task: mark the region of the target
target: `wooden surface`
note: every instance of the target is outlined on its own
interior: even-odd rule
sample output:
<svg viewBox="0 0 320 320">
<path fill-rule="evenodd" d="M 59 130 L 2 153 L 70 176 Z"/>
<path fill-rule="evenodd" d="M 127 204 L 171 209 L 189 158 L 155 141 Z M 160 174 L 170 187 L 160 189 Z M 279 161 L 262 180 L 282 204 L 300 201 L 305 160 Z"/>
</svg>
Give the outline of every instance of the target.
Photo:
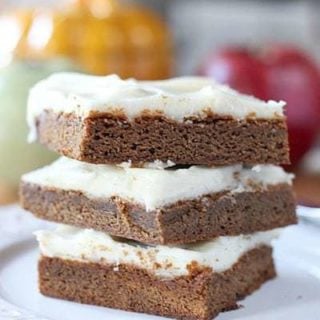
<svg viewBox="0 0 320 320">
<path fill-rule="evenodd" d="M 0 205 L 4 205 L 16 202 L 18 199 L 18 194 L 16 189 L 4 184 L 1 184 L 0 182 Z"/>
<path fill-rule="evenodd" d="M 320 207 L 320 175 L 314 175 L 302 173 L 298 173 L 296 174 L 296 178 L 294 181 L 294 189 L 296 193 L 297 197 L 298 203 L 305 205 L 314 206 Z"/>
</svg>

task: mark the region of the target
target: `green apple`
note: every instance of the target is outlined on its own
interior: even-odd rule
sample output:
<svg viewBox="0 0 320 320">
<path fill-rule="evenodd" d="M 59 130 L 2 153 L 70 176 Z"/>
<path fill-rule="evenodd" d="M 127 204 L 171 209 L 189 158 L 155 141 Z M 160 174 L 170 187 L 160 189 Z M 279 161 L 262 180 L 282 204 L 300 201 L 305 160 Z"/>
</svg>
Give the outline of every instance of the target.
<svg viewBox="0 0 320 320">
<path fill-rule="evenodd" d="M 27 143 L 28 128 L 26 121 L 26 110 L 28 93 L 30 88 L 37 82 L 54 72 L 61 71 L 69 71 L 76 70 L 73 64 L 65 60 L 58 59 L 53 61 L 34 62 L 22 61 L 13 62 L 7 66 L 0 68 L 0 171 L 0 183 L 6 185 L 11 188 L 16 188 L 22 174 L 29 171 L 49 163 L 58 156 L 48 151 L 42 146 L 36 143 L 30 144 Z"/>
</svg>

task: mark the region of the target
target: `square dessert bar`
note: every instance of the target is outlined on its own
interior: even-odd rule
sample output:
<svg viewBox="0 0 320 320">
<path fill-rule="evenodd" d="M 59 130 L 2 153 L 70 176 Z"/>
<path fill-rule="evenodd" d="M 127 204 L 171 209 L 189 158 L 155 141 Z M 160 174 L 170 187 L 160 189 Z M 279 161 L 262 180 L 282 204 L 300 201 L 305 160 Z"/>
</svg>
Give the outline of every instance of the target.
<svg viewBox="0 0 320 320">
<path fill-rule="evenodd" d="M 169 161 L 181 165 L 206 165 L 210 166 L 235 164 L 239 163 L 252 164 L 270 163 L 275 164 L 289 164 L 289 153 L 286 121 L 283 111 L 284 103 L 272 101 L 266 102 L 239 93 L 205 78 L 190 77 L 159 81 L 150 81 L 122 80 L 116 76 L 97 77 L 72 73 L 63 73 L 54 75 L 40 82 L 31 90 L 28 105 L 28 120 L 30 128 L 30 140 L 37 140 L 48 148 L 68 157 L 87 162 L 99 164 L 116 164 L 130 160 L 136 166 L 141 166 L 145 163 L 158 160 L 164 162 Z"/>
<path fill-rule="evenodd" d="M 275 274 L 270 243 L 279 234 L 279 229 L 275 230 L 231 237 L 220 237 L 212 241 L 178 248 L 162 246 L 151 247 L 124 240 L 116 240 L 104 233 L 91 230 L 61 226 L 55 231 L 37 231 L 42 256 L 39 262 L 39 281 L 41 293 L 48 296 L 84 303 L 132 311 L 159 315 L 181 319 L 209 320 L 220 312 L 238 307 L 237 301 L 257 289 L 267 280 L 273 278 Z"/>
<path fill-rule="evenodd" d="M 117 236 L 151 244 L 179 244 L 211 239 L 218 236 L 246 234 L 258 231 L 268 230 L 296 223 L 295 201 L 291 188 L 292 175 L 285 173 L 282 168 L 271 165 L 261 165 L 250 168 L 239 165 L 213 168 L 194 166 L 188 168 L 172 169 L 137 168 L 89 164 L 71 159 L 61 158 L 53 164 L 25 175 L 22 178 L 20 197 L 22 206 L 40 218 L 84 228 L 90 228 Z"/>
</svg>

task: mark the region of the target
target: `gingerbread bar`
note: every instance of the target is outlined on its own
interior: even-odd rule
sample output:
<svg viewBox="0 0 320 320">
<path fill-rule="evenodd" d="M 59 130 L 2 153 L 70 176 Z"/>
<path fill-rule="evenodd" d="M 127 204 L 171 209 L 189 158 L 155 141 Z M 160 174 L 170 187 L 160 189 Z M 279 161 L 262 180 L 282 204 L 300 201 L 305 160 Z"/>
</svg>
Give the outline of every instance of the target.
<svg viewBox="0 0 320 320">
<path fill-rule="evenodd" d="M 118 236 L 152 244 L 178 244 L 211 239 L 218 236 L 245 234 L 285 226 L 296 222 L 295 201 L 291 188 L 292 175 L 285 173 L 282 168 L 271 165 L 262 165 L 251 168 L 245 168 L 240 165 L 214 168 L 199 167 L 195 166 L 181 169 L 125 168 L 116 166 L 89 164 L 66 158 L 62 158 L 51 165 L 22 176 L 21 197 L 22 206 L 40 218 L 84 228 L 91 228 Z"/>
<path fill-rule="evenodd" d="M 30 141 L 36 140 L 62 155 L 82 161 L 99 164 L 116 164 L 130 160 L 134 166 L 142 166 L 147 162 L 161 161 L 165 162 L 169 161 L 181 165 L 197 165 L 218 166 L 242 163 L 247 164 L 289 164 L 289 153 L 286 121 L 283 111 L 284 102 L 265 102 L 252 97 L 240 94 L 226 86 L 220 85 L 206 78 L 190 77 L 159 81 L 122 80 L 116 76 L 99 77 L 70 73 L 60 73 L 40 82 L 31 90 L 28 105 L 28 120 L 30 128 Z"/>
<path fill-rule="evenodd" d="M 41 293 L 48 296 L 65 299 L 82 303 L 184 319 L 209 320 L 220 312 L 238 307 L 236 302 L 256 290 L 266 281 L 275 276 L 270 243 L 279 233 L 279 229 L 265 232 L 259 232 L 244 236 L 228 237 L 220 237 L 212 241 L 177 248 L 162 246 L 151 247 L 124 240 L 115 240 L 106 234 L 96 231 L 62 226 L 54 231 L 41 231 L 37 233 L 42 256 L 39 263 L 39 283 Z"/>
</svg>

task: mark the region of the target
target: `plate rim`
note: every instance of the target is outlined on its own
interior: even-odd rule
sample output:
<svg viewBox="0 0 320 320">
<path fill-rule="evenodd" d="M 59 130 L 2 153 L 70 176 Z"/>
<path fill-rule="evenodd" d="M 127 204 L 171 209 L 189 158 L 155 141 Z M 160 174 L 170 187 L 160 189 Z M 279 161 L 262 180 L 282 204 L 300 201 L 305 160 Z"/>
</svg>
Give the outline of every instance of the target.
<svg viewBox="0 0 320 320">
<path fill-rule="evenodd" d="M 0 221 L 4 219 L 5 223 L 0 223 L 0 233 L 2 236 L 2 240 L 0 243 L 0 251 L 4 250 L 15 244 L 31 239 L 31 233 L 36 229 L 47 224 L 32 218 L 32 216 L 15 204 L 12 205 L 2 206 L 0 210 Z M 8 301 L 0 294 L 0 319 L 2 320 L 6 319 L 15 320 L 51 320 L 45 317 L 37 315 L 24 308 L 18 306 Z M 29 225 L 25 228 L 26 219 Z M 15 231 L 12 227 L 13 225 L 17 227 Z"/>
</svg>

